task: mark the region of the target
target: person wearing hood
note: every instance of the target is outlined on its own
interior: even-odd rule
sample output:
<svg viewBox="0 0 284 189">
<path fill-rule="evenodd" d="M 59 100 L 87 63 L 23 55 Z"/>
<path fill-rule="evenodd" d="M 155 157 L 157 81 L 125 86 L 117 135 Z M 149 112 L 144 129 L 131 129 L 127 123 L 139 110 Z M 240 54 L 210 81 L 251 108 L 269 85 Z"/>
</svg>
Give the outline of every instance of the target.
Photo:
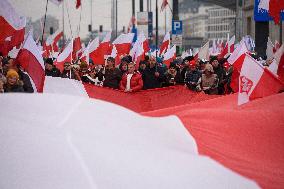
<svg viewBox="0 0 284 189">
<path fill-rule="evenodd" d="M 218 82 L 219 82 L 218 78 L 216 74 L 214 74 L 214 70 L 211 64 L 206 64 L 204 71 L 204 72 L 201 77 L 201 88 L 204 92 L 206 94 L 212 94 L 217 95 L 218 93 Z"/>
</svg>

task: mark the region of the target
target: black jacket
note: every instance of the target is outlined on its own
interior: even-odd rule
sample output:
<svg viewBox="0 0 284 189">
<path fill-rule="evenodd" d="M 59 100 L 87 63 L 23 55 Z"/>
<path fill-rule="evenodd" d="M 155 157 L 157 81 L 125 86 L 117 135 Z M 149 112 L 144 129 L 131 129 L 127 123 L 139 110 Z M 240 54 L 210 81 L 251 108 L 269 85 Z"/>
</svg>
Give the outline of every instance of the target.
<svg viewBox="0 0 284 189">
<path fill-rule="evenodd" d="M 21 81 L 19 81 L 16 85 L 12 86 L 8 86 L 6 83 L 4 86 L 4 91 L 5 93 L 14 92 L 25 92 L 23 86 L 23 82 Z"/>
<path fill-rule="evenodd" d="M 19 77 L 19 78 L 22 82 L 23 80 L 23 86 L 24 92 L 29 93 L 33 93 L 34 91 L 33 87 L 32 86 L 30 78 L 27 74 L 20 70 L 18 71 Z"/>
<path fill-rule="evenodd" d="M 117 68 L 113 68 L 115 69 L 106 69 L 105 72 L 104 76 L 105 80 L 104 79 L 103 86 L 106 87 L 107 87 L 115 89 L 119 89 L 119 84 L 121 80 L 122 76 L 122 75 L 121 71 Z"/>
<path fill-rule="evenodd" d="M 148 65 L 142 74 L 143 84 L 144 84 L 143 89 L 150 89 L 157 88 L 161 87 L 161 83 L 165 81 L 164 73 L 161 71 L 163 70 L 159 68 L 161 67 L 157 67 L 157 70 L 156 67 L 150 68 Z M 159 77 L 156 77 L 155 74 L 156 70 L 159 74 Z"/>
<path fill-rule="evenodd" d="M 61 73 L 60 72 L 57 68 L 53 67 L 52 70 L 45 70 L 45 75 L 47 76 L 56 77 L 60 77 Z"/>
</svg>

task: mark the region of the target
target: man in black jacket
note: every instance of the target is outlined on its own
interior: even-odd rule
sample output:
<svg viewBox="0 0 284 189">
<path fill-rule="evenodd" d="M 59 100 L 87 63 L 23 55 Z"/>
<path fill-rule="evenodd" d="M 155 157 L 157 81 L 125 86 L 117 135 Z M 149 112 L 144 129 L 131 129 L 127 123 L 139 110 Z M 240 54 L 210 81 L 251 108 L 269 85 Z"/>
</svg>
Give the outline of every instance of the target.
<svg viewBox="0 0 284 189">
<path fill-rule="evenodd" d="M 56 77 L 60 77 L 60 73 L 61 74 L 59 70 L 54 66 L 52 58 L 48 58 L 47 60 L 46 58 L 45 65 L 45 75 L 48 76 Z"/>
<path fill-rule="evenodd" d="M 142 74 L 143 82 L 144 84 L 143 89 L 150 89 L 157 88 L 161 87 L 162 82 L 166 81 L 165 80 L 164 74 L 162 70 L 157 64 L 155 58 L 156 57 L 151 57 L 149 63 L 146 68 Z"/>
<path fill-rule="evenodd" d="M 103 86 L 115 89 L 119 89 L 119 84 L 121 80 L 122 76 L 122 75 L 121 71 L 117 68 L 115 68 L 115 59 L 111 57 L 110 56 L 107 60 L 107 64 L 104 71 L 101 72 L 100 75 L 102 74 L 103 75 L 105 79 L 103 83 Z M 97 77 L 102 77 L 100 76 L 99 76 Z"/>
</svg>

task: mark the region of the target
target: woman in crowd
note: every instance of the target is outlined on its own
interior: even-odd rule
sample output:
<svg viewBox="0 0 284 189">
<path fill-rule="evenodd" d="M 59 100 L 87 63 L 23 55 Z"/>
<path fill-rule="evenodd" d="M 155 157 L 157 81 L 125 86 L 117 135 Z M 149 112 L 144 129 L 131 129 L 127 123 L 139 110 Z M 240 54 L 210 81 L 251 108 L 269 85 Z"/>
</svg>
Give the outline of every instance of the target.
<svg viewBox="0 0 284 189">
<path fill-rule="evenodd" d="M 205 92 L 203 93 L 209 94 L 213 94 L 217 95 L 218 93 L 218 78 L 216 74 L 214 74 L 214 72 L 213 68 L 211 64 L 206 64 L 204 71 L 201 78 L 201 89 Z"/>
<path fill-rule="evenodd" d="M 125 92 L 135 92 L 141 90 L 143 87 L 143 82 L 141 74 L 135 71 L 135 64 L 131 62 L 131 63 L 128 64 L 128 70 L 122 77 L 122 79 L 120 83 L 120 89 L 124 91 Z"/>
<path fill-rule="evenodd" d="M 12 69 L 11 69 L 7 72 L 6 76 L 7 80 L 6 84 L 4 84 L 4 92 L 24 92 L 23 83 L 20 79 L 19 81 L 19 75 L 16 70 Z"/>
</svg>

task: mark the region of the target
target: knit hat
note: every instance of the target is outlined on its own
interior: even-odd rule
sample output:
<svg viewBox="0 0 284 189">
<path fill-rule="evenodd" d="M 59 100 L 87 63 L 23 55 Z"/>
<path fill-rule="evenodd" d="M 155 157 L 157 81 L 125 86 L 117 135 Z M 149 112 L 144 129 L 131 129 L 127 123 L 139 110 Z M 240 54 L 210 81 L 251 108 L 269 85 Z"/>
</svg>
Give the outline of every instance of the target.
<svg viewBox="0 0 284 189">
<path fill-rule="evenodd" d="M 12 77 L 17 77 L 15 78 L 19 79 L 19 75 L 14 69 L 10 69 L 7 73 L 6 76 L 7 78 Z"/>
</svg>

